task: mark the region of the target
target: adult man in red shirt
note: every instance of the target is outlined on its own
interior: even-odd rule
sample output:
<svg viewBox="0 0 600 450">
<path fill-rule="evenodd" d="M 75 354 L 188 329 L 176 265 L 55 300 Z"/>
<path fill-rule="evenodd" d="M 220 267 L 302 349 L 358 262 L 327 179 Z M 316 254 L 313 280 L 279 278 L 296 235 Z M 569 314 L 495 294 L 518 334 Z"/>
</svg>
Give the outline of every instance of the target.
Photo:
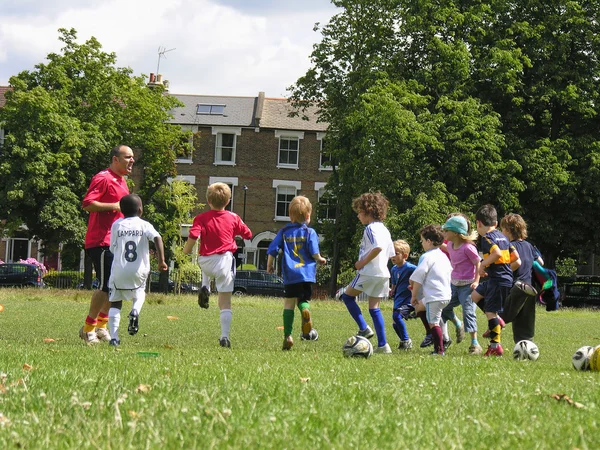
<svg viewBox="0 0 600 450">
<path fill-rule="evenodd" d="M 89 345 L 96 344 L 102 341 L 110 341 L 110 335 L 106 328 L 109 307 L 108 286 L 113 257 L 109 249 L 110 243 L 110 232 L 112 224 L 118 219 L 122 217 L 119 202 L 122 197 L 130 193 L 124 176 L 131 174 L 132 168 L 135 161 L 133 151 L 125 145 L 119 145 L 111 150 L 111 163 L 108 169 L 101 171 L 92 178 L 90 185 L 82 203 L 82 208 L 90 213 L 85 242 L 86 253 L 92 260 L 100 284 L 99 289 L 93 292 L 88 315 L 83 326 L 80 330 L 80 337 Z"/>
</svg>

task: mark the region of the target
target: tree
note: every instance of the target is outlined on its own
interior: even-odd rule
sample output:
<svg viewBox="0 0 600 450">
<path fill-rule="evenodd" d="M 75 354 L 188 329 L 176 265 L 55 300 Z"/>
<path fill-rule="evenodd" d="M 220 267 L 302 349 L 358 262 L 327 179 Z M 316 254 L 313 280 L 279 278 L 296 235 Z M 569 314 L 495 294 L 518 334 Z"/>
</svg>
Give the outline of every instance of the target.
<svg viewBox="0 0 600 450">
<path fill-rule="evenodd" d="M 81 202 L 92 175 L 109 165 L 109 150 L 120 143 L 129 145 L 136 154 L 138 167 L 143 169 L 143 176 L 135 190 L 143 197 L 145 210 L 152 211 L 156 193 L 168 178 L 176 175 L 175 155 L 181 145 L 190 138 L 178 128 L 167 123 L 172 109 L 181 104 L 173 97 L 165 95 L 162 88 L 148 88 L 144 76 L 132 76 L 132 69 L 116 67 L 116 54 L 103 52 L 100 43 L 93 37 L 83 44 L 76 43 L 76 30 L 59 29 L 59 38 L 64 44 L 61 52 L 48 54 L 46 61 L 9 79 L 11 89 L 6 93 L 6 105 L 0 112 L 0 122 L 8 133 L 1 151 L 0 170 L 0 214 L 7 229 L 13 230 L 25 224 L 28 236 L 42 239 L 46 249 L 56 249 L 60 242 L 82 244 L 86 228 L 86 216 L 81 208 Z M 161 233 L 171 229 L 175 218 L 165 216 L 154 224 Z M 162 194 L 159 198 L 162 204 L 169 204 L 173 200 Z"/>
</svg>

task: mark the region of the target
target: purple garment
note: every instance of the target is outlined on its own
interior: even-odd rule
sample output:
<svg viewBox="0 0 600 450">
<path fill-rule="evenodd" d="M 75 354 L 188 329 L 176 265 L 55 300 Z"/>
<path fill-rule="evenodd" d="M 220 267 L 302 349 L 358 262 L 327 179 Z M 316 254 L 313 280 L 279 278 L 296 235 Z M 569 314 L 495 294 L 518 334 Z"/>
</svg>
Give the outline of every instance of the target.
<svg viewBox="0 0 600 450">
<path fill-rule="evenodd" d="M 447 249 L 453 269 L 451 276 L 452 280 L 460 280 L 465 281 L 474 279 L 476 275 L 476 264 L 480 261 L 480 257 L 478 253 L 475 245 L 465 242 L 459 248 L 455 250 L 451 241 L 448 241 L 447 245 Z"/>
</svg>

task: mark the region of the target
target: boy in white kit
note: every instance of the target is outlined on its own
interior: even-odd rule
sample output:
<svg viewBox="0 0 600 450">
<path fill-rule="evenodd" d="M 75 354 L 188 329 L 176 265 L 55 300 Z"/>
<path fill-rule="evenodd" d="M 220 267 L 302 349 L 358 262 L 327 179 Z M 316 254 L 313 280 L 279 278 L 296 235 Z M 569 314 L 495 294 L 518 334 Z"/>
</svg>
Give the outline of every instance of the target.
<svg viewBox="0 0 600 450">
<path fill-rule="evenodd" d="M 359 327 L 358 335 L 370 338 L 374 335 L 373 330 L 368 326 L 356 301 L 356 296 L 364 291 L 368 295 L 369 311 L 373 321 L 378 340 L 378 345 L 374 352 L 384 354 L 392 354 L 391 349 L 386 339 L 384 320 L 379 307 L 380 301 L 388 296 L 390 273 L 387 266 L 390 258 L 396 255 L 390 233 L 382 222 L 386 218 L 389 202 L 382 193 L 366 193 L 355 199 L 352 206 L 357 213 L 359 220 L 365 227 L 359 251 L 359 259 L 355 264 L 357 275 L 341 296 L 349 312 Z"/>
<path fill-rule="evenodd" d="M 133 194 L 123 197 L 120 201 L 120 209 L 124 216 L 112 224 L 111 232 L 110 249 L 114 256 L 109 283 L 109 300 L 111 304 L 109 311 L 109 327 L 111 338 L 109 344 L 117 347 L 120 343 L 118 334 L 120 322 L 120 313 L 123 300 L 133 300 L 132 310 L 129 315 L 128 333 L 135 336 L 139 328 L 139 314 L 144 303 L 146 283 L 150 270 L 149 245 L 150 240 L 154 242 L 158 260 L 158 268 L 162 271 L 167 270 L 167 265 L 164 259 L 164 250 L 162 238 L 152 225 L 141 218 L 143 211 L 142 202 L 138 195 Z"/>
</svg>

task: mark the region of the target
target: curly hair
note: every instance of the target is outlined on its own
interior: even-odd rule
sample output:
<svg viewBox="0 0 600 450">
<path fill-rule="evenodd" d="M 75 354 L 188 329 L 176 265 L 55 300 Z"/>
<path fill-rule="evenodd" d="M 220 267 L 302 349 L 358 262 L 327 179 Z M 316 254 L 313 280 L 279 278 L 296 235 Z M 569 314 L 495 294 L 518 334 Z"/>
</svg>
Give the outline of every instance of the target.
<svg viewBox="0 0 600 450">
<path fill-rule="evenodd" d="M 500 228 L 509 231 L 514 239 L 526 239 L 528 235 L 527 232 L 527 225 L 524 219 L 518 214 L 511 213 L 506 215 L 501 219 L 500 224 Z"/>
<path fill-rule="evenodd" d="M 435 247 L 441 246 L 444 240 L 442 228 L 438 225 L 434 224 L 426 225 L 419 231 L 421 237 L 427 240 L 430 240 Z"/>
<path fill-rule="evenodd" d="M 385 196 L 380 192 L 376 192 L 374 193 L 365 193 L 354 199 L 352 205 L 353 210 L 358 213 L 361 212 L 370 216 L 377 221 L 383 221 L 386 217 L 389 206 L 389 202 Z"/>
</svg>

